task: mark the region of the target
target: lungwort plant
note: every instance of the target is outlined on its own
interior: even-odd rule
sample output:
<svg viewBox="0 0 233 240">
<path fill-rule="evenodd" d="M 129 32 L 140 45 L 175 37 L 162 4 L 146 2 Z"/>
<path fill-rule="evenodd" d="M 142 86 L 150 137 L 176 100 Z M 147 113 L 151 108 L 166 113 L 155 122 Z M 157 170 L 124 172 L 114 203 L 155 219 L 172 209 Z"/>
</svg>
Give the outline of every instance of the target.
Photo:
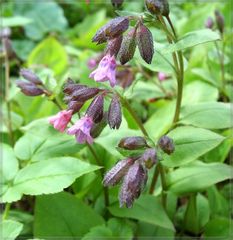
<svg viewBox="0 0 233 240">
<path fill-rule="evenodd" d="M 48 3 L 22 4 L 25 8 L 16 11 L 18 4 L 4 5 L 24 16 L 4 17 L 1 33 L 4 78 L 5 102 L 2 106 L 3 120 L 3 136 L 1 145 L 3 152 L 1 201 L 4 207 L 1 224 L 4 239 L 14 239 L 19 236 L 29 238 L 93 239 L 102 238 L 137 239 L 141 237 L 163 237 L 167 239 L 220 236 L 224 239 L 230 239 L 230 181 L 232 174 L 230 160 L 232 116 L 231 93 L 230 50 L 229 41 L 231 34 L 223 15 L 218 9 L 220 4 L 198 4 L 193 3 L 171 4 L 166 0 L 146 0 L 137 4 L 138 12 L 131 11 L 130 3 L 114 0 L 111 7 L 86 1 L 72 5 L 74 9 L 70 10 L 67 4 Z M 74 25 L 72 12 L 84 9 L 85 14 Z M 112 11 L 112 7 L 118 15 L 107 21 L 105 7 Z M 16 40 L 22 28 L 26 35 L 25 40 Z M 40 19 L 52 23 L 40 30 Z M 43 11 L 49 11 L 53 16 L 44 15 Z M 227 6 L 221 10 L 227 12 Z M 54 32 L 46 37 L 47 32 Z"/>
</svg>

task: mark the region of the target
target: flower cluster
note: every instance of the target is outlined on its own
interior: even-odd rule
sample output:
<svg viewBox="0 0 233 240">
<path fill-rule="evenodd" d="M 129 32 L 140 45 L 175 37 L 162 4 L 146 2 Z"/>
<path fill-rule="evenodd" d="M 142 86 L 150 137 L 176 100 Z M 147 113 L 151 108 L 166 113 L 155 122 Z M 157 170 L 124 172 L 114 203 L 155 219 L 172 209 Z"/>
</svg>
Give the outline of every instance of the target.
<svg viewBox="0 0 233 240">
<path fill-rule="evenodd" d="M 121 189 L 119 195 L 120 207 L 125 205 L 129 208 L 132 207 L 134 200 L 138 198 L 146 185 L 148 173 L 148 169 L 152 168 L 157 162 L 159 160 L 158 153 L 161 149 L 165 154 L 171 154 L 174 150 L 174 145 L 172 140 L 168 136 L 164 136 L 160 138 L 158 142 L 158 146 L 155 148 L 150 147 L 144 137 L 136 136 L 134 137 L 128 137 L 124 138 L 119 142 L 118 147 L 124 151 L 128 151 L 128 157 L 120 161 L 111 169 L 107 172 L 104 178 L 103 182 L 104 186 L 114 186 L 122 181 Z"/>
</svg>

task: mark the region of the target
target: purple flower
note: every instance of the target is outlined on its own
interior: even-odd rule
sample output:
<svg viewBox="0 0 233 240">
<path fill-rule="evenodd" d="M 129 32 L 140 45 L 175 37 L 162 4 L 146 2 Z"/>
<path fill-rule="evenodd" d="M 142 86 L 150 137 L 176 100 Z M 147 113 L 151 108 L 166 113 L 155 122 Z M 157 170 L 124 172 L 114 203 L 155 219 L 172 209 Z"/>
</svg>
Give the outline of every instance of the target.
<svg viewBox="0 0 233 240">
<path fill-rule="evenodd" d="M 167 79 L 167 75 L 165 73 L 161 72 L 159 72 L 158 75 L 158 79 L 161 81 L 163 81 Z"/>
<path fill-rule="evenodd" d="M 93 142 L 93 139 L 91 135 L 90 134 L 91 128 L 92 128 L 94 123 L 92 119 L 93 118 L 87 117 L 89 116 L 84 116 L 79 120 L 71 127 L 67 130 L 67 133 L 70 135 L 75 135 L 76 137 L 77 142 L 82 143 L 80 144 L 87 142 L 90 144 L 94 143 Z"/>
<path fill-rule="evenodd" d="M 103 57 L 99 64 L 98 68 L 91 73 L 89 77 L 94 79 L 96 82 L 100 82 L 109 81 L 112 88 L 113 87 L 116 85 L 116 61 L 114 56 L 107 55 Z"/>
<path fill-rule="evenodd" d="M 208 28 L 212 29 L 214 24 L 214 22 L 212 18 L 210 17 L 208 17 L 205 23 L 205 27 Z"/>
<path fill-rule="evenodd" d="M 95 68 L 97 64 L 97 63 L 96 59 L 92 58 L 90 58 L 87 63 L 88 68 L 91 69 Z"/>
<path fill-rule="evenodd" d="M 56 115 L 49 118 L 49 123 L 53 125 L 54 128 L 61 132 L 65 132 L 64 131 L 66 128 L 71 119 L 73 110 L 65 110 L 58 112 Z"/>
</svg>

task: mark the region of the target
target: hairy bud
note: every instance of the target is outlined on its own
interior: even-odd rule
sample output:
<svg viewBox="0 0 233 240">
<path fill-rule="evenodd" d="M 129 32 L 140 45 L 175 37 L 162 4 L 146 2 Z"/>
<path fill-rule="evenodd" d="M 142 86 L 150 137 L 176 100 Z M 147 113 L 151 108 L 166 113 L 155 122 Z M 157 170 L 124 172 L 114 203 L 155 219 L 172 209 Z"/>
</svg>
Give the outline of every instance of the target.
<svg viewBox="0 0 233 240">
<path fill-rule="evenodd" d="M 73 114 L 80 111 L 80 110 L 84 104 L 84 102 L 72 101 L 67 101 L 68 103 L 68 110 L 72 110 Z"/>
<path fill-rule="evenodd" d="M 68 78 L 68 79 L 65 85 L 64 84 L 63 92 L 66 94 L 71 94 L 76 90 L 78 90 L 83 89 L 88 87 L 85 85 L 78 84 L 74 83 L 74 81 L 70 78 Z"/>
<path fill-rule="evenodd" d="M 95 97 L 89 106 L 86 112 L 86 115 L 92 118 L 92 120 L 96 123 L 100 122 L 103 117 L 103 113 L 104 99 L 103 95 L 102 94 L 100 95 Z"/>
<path fill-rule="evenodd" d="M 129 208 L 132 207 L 134 200 L 138 198 L 140 195 L 146 184 L 147 180 L 147 170 L 143 168 L 143 166 L 137 162 L 135 162 L 129 169 L 127 173 L 124 178 L 123 182 L 119 196 L 120 203 L 120 207 L 124 207 L 124 203 L 128 209 Z"/>
<path fill-rule="evenodd" d="M 150 169 L 150 168 L 154 166 L 154 165 L 157 161 L 157 154 L 155 149 L 151 148 L 148 149 L 147 148 L 143 154 L 142 154 L 141 158 L 145 164 L 146 168 Z"/>
<path fill-rule="evenodd" d="M 125 88 L 129 87 L 132 83 L 135 77 L 134 72 L 133 73 L 132 69 L 127 68 L 116 72 L 116 76 L 118 83 L 121 87 L 125 89 Z"/>
<path fill-rule="evenodd" d="M 150 64 L 152 60 L 154 52 L 153 37 L 150 31 L 146 26 L 141 23 L 140 23 L 137 29 L 136 39 L 140 54 L 143 59 L 146 63 Z"/>
<path fill-rule="evenodd" d="M 131 158 L 127 158 L 127 159 L 122 160 L 117 163 L 111 170 L 107 172 L 103 180 L 104 187 L 105 186 L 114 186 L 119 183 L 122 178 L 124 177 L 127 172 L 129 168 L 134 162 L 135 161 Z"/>
<path fill-rule="evenodd" d="M 30 96 L 36 96 L 44 94 L 44 90 L 40 88 L 38 88 L 35 84 L 30 82 L 26 82 L 18 80 L 19 81 L 16 81 L 17 86 L 18 86 L 25 95 Z"/>
<path fill-rule="evenodd" d="M 2 38 L 2 44 L 4 51 L 10 59 L 11 58 L 12 58 L 16 56 L 16 55 L 13 49 L 11 41 L 9 38 Z"/>
<path fill-rule="evenodd" d="M 93 138 L 94 138 L 98 137 L 106 126 L 107 124 L 107 113 L 106 111 L 103 115 L 103 116 L 102 120 L 98 123 L 94 123 L 93 128 L 92 126 L 91 131 L 90 133 Z"/>
<path fill-rule="evenodd" d="M 87 100 L 92 98 L 99 93 L 99 89 L 97 88 L 93 88 L 85 87 L 83 86 L 78 89 L 74 90 L 71 95 L 71 99 L 73 100 L 82 102 L 87 101 Z"/>
<path fill-rule="evenodd" d="M 97 42 L 97 44 L 99 44 L 107 41 L 107 40 L 115 38 L 119 36 L 128 29 L 129 25 L 129 21 L 127 17 L 117 17 L 108 22 L 108 23 L 98 30 L 92 40 L 93 42 Z"/>
<path fill-rule="evenodd" d="M 108 41 L 107 50 L 106 48 L 106 53 L 108 53 L 112 56 L 115 55 L 115 57 L 116 57 L 120 49 L 123 37 L 122 36 L 121 34 L 120 36 Z"/>
<path fill-rule="evenodd" d="M 126 63 L 132 59 L 134 55 L 136 47 L 136 29 L 134 28 L 128 32 L 123 38 L 123 39 L 119 53 L 119 59 L 122 65 Z"/>
<path fill-rule="evenodd" d="M 24 69 L 20 69 L 20 75 L 26 79 L 27 80 L 37 85 L 41 85 L 43 84 L 39 77 L 35 74 L 32 70 L 23 68 Z"/>
<path fill-rule="evenodd" d="M 111 129 L 117 129 L 119 128 L 121 124 L 122 118 L 121 106 L 119 100 L 117 96 L 115 96 L 113 97 L 108 110 L 108 123 Z"/>
<path fill-rule="evenodd" d="M 8 27 L 4 27 L 6 28 L 2 28 L 0 31 L 0 38 L 9 38 L 11 35 L 11 29 Z"/>
<path fill-rule="evenodd" d="M 113 7 L 117 8 L 121 7 L 122 3 L 123 5 L 124 0 L 111 0 L 111 2 L 113 6 Z"/>
<path fill-rule="evenodd" d="M 159 147 L 166 153 L 169 155 L 173 153 L 175 149 L 175 147 L 172 139 L 165 135 L 161 137 L 158 142 Z"/>
<path fill-rule="evenodd" d="M 140 149 L 144 148 L 148 146 L 146 141 L 143 137 L 137 136 L 133 137 L 126 137 L 121 139 L 118 145 L 118 147 L 123 148 L 129 150 L 133 150 Z"/>
<path fill-rule="evenodd" d="M 149 12 L 153 14 L 158 15 L 168 16 L 169 14 L 169 5 L 167 0 L 145 0 L 145 3 L 147 8 Z"/>
<path fill-rule="evenodd" d="M 218 28 L 221 34 L 223 34 L 224 30 L 224 24 L 225 26 L 224 22 L 224 18 L 222 14 L 217 10 L 215 10 L 215 17 L 217 25 Z"/>
<path fill-rule="evenodd" d="M 205 27 L 211 29 L 213 28 L 214 22 L 212 18 L 210 17 L 208 17 L 205 23 Z"/>
</svg>

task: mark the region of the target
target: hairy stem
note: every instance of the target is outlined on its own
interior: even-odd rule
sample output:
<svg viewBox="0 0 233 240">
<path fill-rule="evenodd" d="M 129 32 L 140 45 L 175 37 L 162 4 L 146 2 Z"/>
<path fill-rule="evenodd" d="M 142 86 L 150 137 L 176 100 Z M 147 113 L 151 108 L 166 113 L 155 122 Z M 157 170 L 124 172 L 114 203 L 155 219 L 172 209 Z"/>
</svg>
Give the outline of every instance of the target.
<svg viewBox="0 0 233 240">
<path fill-rule="evenodd" d="M 159 169 L 158 164 L 155 168 L 152 180 L 149 191 L 149 194 L 153 194 L 155 187 L 159 174 Z"/>
<path fill-rule="evenodd" d="M 160 175 L 162 188 L 162 203 L 165 210 L 166 210 L 166 206 L 167 196 L 166 192 L 167 190 L 167 186 L 166 179 L 165 170 L 162 164 L 159 161 L 158 166 L 159 171 Z"/>
<path fill-rule="evenodd" d="M 8 219 L 7 218 L 10 210 L 11 204 L 11 203 L 6 203 L 4 211 L 2 216 L 2 220 Z"/>
</svg>

